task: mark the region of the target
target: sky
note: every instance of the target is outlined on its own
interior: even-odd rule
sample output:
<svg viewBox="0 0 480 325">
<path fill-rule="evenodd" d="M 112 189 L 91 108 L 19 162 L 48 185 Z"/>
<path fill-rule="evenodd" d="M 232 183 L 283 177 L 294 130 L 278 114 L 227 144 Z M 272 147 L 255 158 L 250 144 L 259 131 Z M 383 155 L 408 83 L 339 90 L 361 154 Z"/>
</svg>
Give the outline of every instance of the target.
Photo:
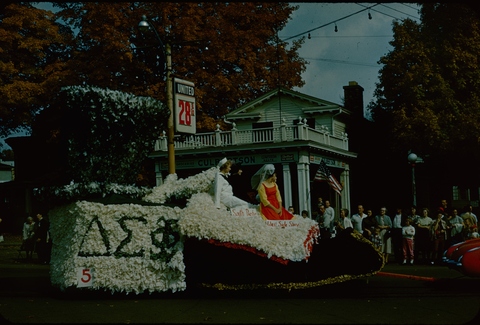
<svg viewBox="0 0 480 325">
<path fill-rule="evenodd" d="M 299 9 L 294 11 L 285 28 L 277 33 L 280 39 L 290 42 L 303 36 L 307 37 L 298 54 L 308 61 L 305 72 L 301 75 L 306 85 L 293 90 L 338 104 L 343 104 L 343 87 L 351 81 L 355 81 L 364 88 L 364 107 L 373 99 L 373 95 L 378 78 L 378 74 L 381 67 L 378 62 L 381 57 L 393 49 L 389 43 L 393 38 L 392 21 L 409 18 L 419 22 L 419 7 L 413 3 L 397 3 L 389 2 L 385 3 L 321 2 L 292 2 L 291 5 L 298 5 Z M 2 138 L 0 140 L 4 145 L 0 150 L 11 149 Z M 48 3 L 44 3 L 46 10 L 52 9 Z M 335 25 L 338 31 L 335 33 Z M 26 135 L 22 133 L 17 135 Z"/>
<path fill-rule="evenodd" d="M 379 59 L 393 49 L 389 42 L 393 40 L 392 24 L 395 19 L 399 21 L 408 18 L 419 22 L 419 7 L 413 3 L 331 3 L 325 2 L 303 3 L 292 3 L 300 8 L 294 12 L 291 19 L 283 30 L 279 31 L 279 39 L 289 41 L 303 36 L 307 37 L 299 52 L 300 56 L 310 62 L 302 76 L 305 82 L 303 87 L 293 89 L 302 93 L 339 104 L 343 104 L 344 88 L 351 81 L 355 81 L 364 88 L 364 106 L 374 99 L 373 95 L 378 78 L 378 74 L 381 67 L 378 63 Z M 360 11 L 371 6 L 370 10 Z M 302 33 L 304 35 L 292 38 Z M 335 25 L 338 31 L 335 33 Z"/>
</svg>

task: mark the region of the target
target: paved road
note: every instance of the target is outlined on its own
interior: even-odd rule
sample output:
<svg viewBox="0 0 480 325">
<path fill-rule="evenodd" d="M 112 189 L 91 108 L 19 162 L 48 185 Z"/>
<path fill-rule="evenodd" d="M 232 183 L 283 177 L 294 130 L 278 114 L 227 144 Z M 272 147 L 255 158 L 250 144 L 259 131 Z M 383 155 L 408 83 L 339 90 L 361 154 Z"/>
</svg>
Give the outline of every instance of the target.
<svg viewBox="0 0 480 325">
<path fill-rule="evenodd" d="M 247 291 L 218 291 L 214 289 L 200 289 L 173 294 L 169 293 L 129 295 L 100 292 L 63 293 L 51 287 L 49 280 L 49 266 L 18 259 L 19 237 L 6 236 L 6 241 L 0 244 L 0 323 L 60 323 L 64 324 L 87 323 L 134 324 L 138 323 L 215 324 L 276 324 L 280 323 L 307 324 L 479 324 L 480 294 L 480 278 L 465 277 L 456 271 L 440 266 L 401 266 L 390 263 L 377 275 L 362 279 L 327 285 L 318 288 L 287 291 L 283 290 Z"/>
</svg>

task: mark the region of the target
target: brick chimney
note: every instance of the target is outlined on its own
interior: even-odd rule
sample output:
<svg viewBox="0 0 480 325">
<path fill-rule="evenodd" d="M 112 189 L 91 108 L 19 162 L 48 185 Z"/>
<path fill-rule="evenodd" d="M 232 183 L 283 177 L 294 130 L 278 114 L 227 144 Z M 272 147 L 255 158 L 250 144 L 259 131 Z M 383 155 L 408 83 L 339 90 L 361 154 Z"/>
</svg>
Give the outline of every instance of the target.
<svg viewBox="0 0 480 325">
<path fill-rule="evenodd" d="M 356 81 L 349 81 L 349 86 L 343 86 L 344 92 L 344 107 L 351 111 L 353 116 L 359 116 L 364 118 L 364 111 L 363 94 L 364 88 L 359 85 Z"/>
</svg>

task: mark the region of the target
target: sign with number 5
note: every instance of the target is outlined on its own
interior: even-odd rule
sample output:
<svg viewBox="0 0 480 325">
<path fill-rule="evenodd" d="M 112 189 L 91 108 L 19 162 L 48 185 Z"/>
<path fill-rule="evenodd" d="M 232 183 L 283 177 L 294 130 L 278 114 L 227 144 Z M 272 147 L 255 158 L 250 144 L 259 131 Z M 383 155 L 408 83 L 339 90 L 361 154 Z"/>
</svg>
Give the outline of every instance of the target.
<svg viewBox="0 0 480 325">
<path fill-rule="evenodd" d="M 192 134 L 196 133 L 196 110 L 195 92 L 194 83 L 180 79 L 174 77 L 174 84 L 175 124 L 175 128 L 176 132 Z"/>
<path fill-rule="evenodd" d="M 77 287 L 89 287 L 93 285 L 93 273 L 94 269 L 92 268 L 84 268 L 80 267 L 78 268 L 77 269 Z"/>
</svg>

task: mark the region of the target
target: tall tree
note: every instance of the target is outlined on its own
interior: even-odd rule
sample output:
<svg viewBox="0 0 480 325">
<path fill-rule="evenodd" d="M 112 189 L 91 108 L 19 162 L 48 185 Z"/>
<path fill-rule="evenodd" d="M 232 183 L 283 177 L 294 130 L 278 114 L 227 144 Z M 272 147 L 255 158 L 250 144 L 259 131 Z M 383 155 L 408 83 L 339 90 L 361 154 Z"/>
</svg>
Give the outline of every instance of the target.
<svg viewBox="0 0 480 325">
<path fill-rule="evenodd" d="M 38 112 L 52 117 L 41 119 L 42 123 L 34 124 L 33 133 L 53 136 L 58 135 L 58 120 L 48 113 L 48 98 L 64 86 L 87 85 L 118 90 L 141 96 L 149 96 L 162 101 L 166 100 L 166 82 L 159 59 L 165 52 L 152 30 L 141 33 L 137 27 L 143 15 L 147 16 L 163 43 L 172 46 L 172 74 L 176 77 L 194 82 L 196 87 L 197 113 L 197 131 L 213 130 L 227 112 L 248 101 L 280 85 L 289 88 L 304 85 L 300 74 L 305 70 L 306 62 L 297 54 L 303 40 L 295 41 L 290 45 L 277 39 L 276 32 L 282 29 L 296 8 L 286 3 L 272 3 L 248 2 L 244 3 L 146 2 L 73 2 L 69 3 L 53 3 L 58 10 L 55 14 L 34 8 L 29 2 L 7 5 L 0 27 L 1 39 L 12 40 L 3 53 L 1 69 L 15 80 L 3 79 L 0 85 L 0 93 L 9 95 L 10 101 L 2 103 L 1 114 L 18 123 L 3 124 L 4 135 L 17 126 L 29 126 L 35 120 Z M 28 41 L 36 46 L 23 49 L 21 44 Z M 24 70 L 32 66 L 35 74 Z M 18 21 L 22 21 L 25 27 L 19 26 Z M 16 56 L 21 47 L 23 52 Z M 47 52 L 49 61 L 44 57 Z"/>
<path fill-rule="evenodd" d="M 394 38 L 391 43 L 393 50 L 379 60 L 383 67 L 380 71 L 379 82 L 375 91 L 376 102 L 369 106 L 374 120 L 386 129 L 391 131 L 391 148 L 397 151 L 406 152 L 409 148 L 424 154 L 460 154 L 460 148 L 471 148 L 477 159 L 480 158 L 480 100 L 480 22 L 478 13 L 469 6 L 458 3 L 424 3 L 421 10 L 421 22 L 417 23 L 409 19 L 393 23 Z"/>
<path fill-rule="evenodd" d="M 410 149 L 424 159 L 425 163 L 415 165 L 418 189 L 418 195 L 431 195 L 428 199 L 434 208 L 441 198 L 452 198 L 452 185 L 462 188 L 476 188 L 480 182 L 479 173 L 472 173 L 480 162 L 480 47 L 480 28 L 479 11 L 464 3 L 422 3 L 420 24 L 408 19 L 401 22 L 397 21 L 393 23 L 394 40 L 390 43 L 394 49 L 379 60 L 383 64 L 375 92 L 375 101 L 369 105 L 375 124 L 376 144 L 370 144 L 382 149 L 382 157 L 387 155 L 394 164 L 388 164 L 384 171 L 393 185 L 402 181 L 396 176 L 407 167 L 407 154 Z"/>
<path fill-rule="evenodd" d="M 0 99 L 0 136 L 8 136 L 10 133 L 30 128 L 35 116 L 64 82 L 68 80 L 65 61 L 71 44 L 71 35 L 65 32 L 59 24 L 55 22 L 55 17 L 53 13 L 33 7 L 31 3 L 10 3 L 2 7 L 0 14 Z"/>
</svg>

